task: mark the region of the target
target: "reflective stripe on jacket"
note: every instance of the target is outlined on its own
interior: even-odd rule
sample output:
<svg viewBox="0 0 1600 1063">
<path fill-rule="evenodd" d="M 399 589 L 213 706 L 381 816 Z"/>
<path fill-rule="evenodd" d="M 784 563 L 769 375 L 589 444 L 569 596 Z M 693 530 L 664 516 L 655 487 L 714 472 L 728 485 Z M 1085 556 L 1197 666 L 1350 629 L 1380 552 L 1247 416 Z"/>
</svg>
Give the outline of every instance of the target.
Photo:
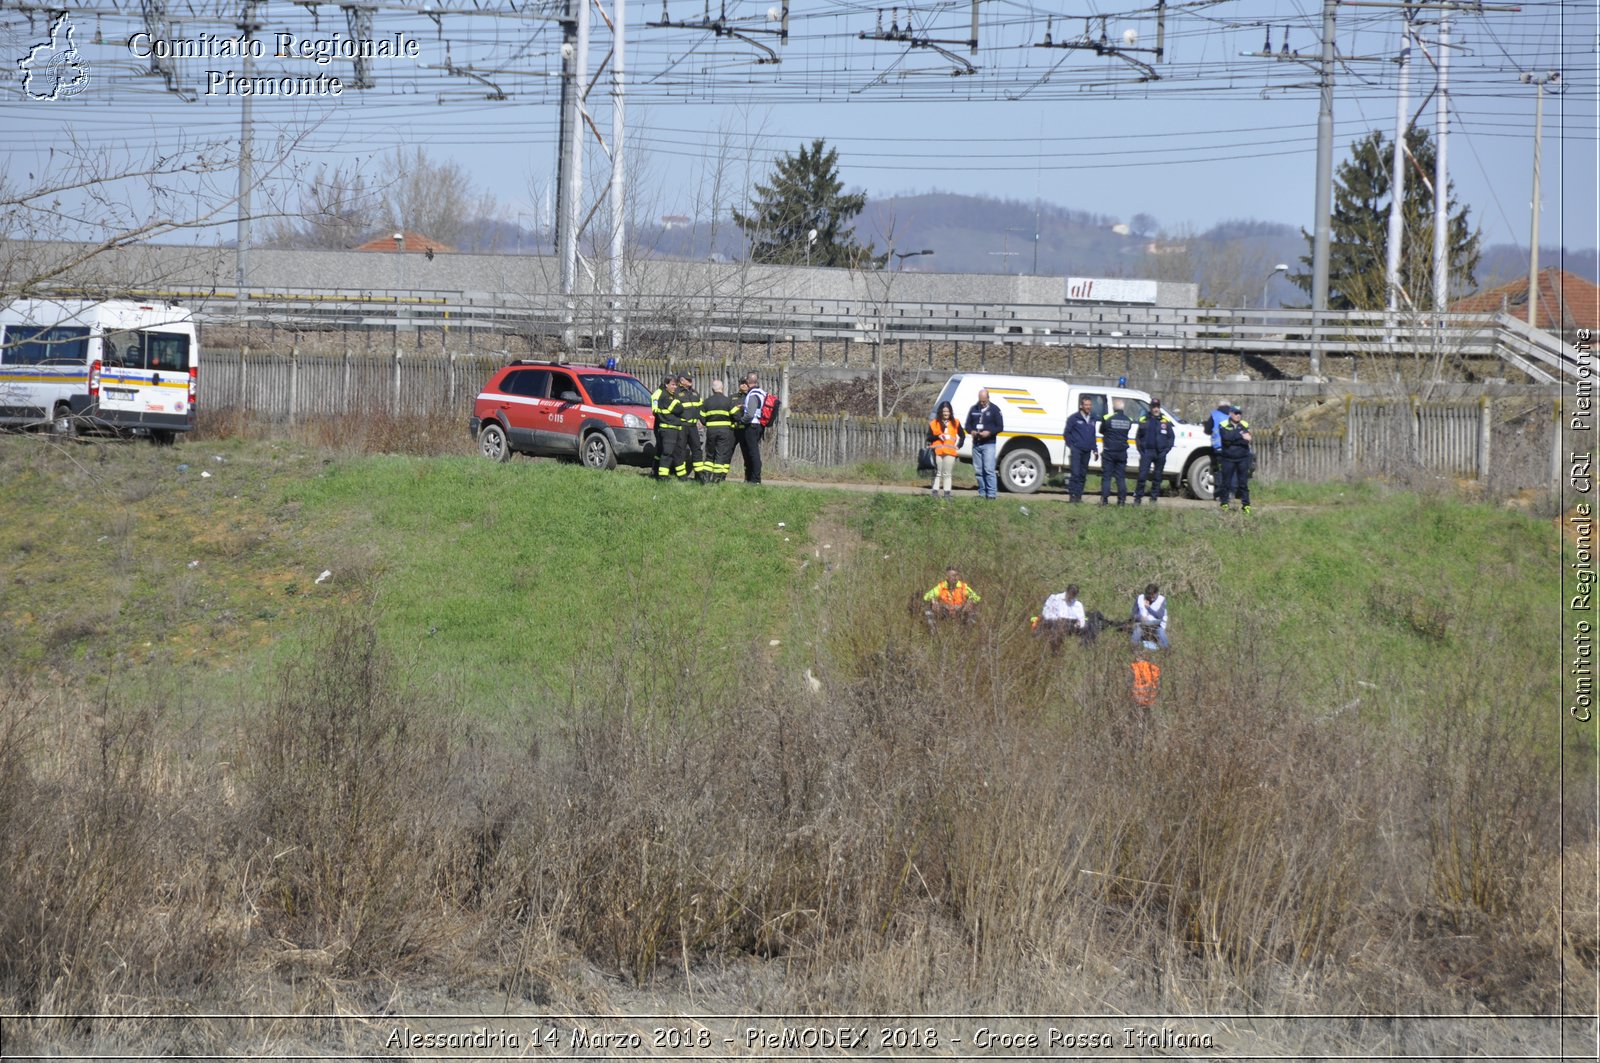
<svg viewBox="0 0 1600 1063">
<path fill-rule="evenodd" d="M 703 401 L 700 408 L 702 421 L 707 428 L 729 428 L 733 426 L 735 403 L 724 393 L 714 393 Z"/>
<path fill-rule="evenodd" d="M 948 606 L 959 607 L 969 602 L 976 604 L 981 600 L 980 596 L 963 581 L 958 580 L 954 588 L 949 587 L 948 581 L 941 581 L 923 597 L 925 601 L 937 601 Z"/>
</svg>

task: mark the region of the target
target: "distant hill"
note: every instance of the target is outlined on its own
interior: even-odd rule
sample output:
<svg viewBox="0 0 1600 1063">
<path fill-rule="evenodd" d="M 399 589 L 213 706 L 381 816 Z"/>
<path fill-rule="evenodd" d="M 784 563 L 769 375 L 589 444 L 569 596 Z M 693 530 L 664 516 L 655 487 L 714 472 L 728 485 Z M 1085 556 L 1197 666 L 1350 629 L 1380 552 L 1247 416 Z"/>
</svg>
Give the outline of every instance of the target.
<svg viewBox="0 0 1600 1063">
<path fill-rule="evenodd" d="M 1161 228 L 1153 217 L 1139 213 L 1129 220 L 1054 204 L 937 192 L 870 198 L 856 225 L 857 238 L 883 252 L 933 251 L 890 261 L 908 271 L 951 273 L 1015 273 L 1061 276 L 1135 277 L 1196 282 L 1203 298 L 1219 305 L 1260 306 L 1265 284 L 1269 305 L 1304 301 L 1304 295 L 1273 269 L 1279 263 L 1301 273 L 1309 246 L 1296 226 L 1250 219 L 1228 219 L 1202 232 L 1187 226 Z M 746 251 L 742 232 L 730 220 L 676 218 L 637 225 L 630 241 L 647 255 L 674 258 L 741 258 Z M 1485 247 L 1476 279 L 1481 290 L 1527 274 L 1527 250 L 1512 243 Z M 482 250 L 551 252 L 552 234 L 526 231 L 502 222 L 481 225 Z M 1541 248 L 1541 265 L 1555 265 L 1600 282 L 1600 250 Z"/>
</svg>

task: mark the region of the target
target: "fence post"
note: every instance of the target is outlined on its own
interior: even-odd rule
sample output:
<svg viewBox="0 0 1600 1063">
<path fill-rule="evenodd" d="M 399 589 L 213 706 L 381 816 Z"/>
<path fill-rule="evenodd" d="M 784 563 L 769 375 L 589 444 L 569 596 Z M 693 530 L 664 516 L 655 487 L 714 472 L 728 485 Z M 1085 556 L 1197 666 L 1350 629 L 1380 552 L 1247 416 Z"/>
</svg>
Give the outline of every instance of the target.
<svg viewBox="0 0 1600 1063">
<path fill-rule="evenodd" d="M 787 417 L 779 421 L 777 428 L 778 444 L 778 455 L 781 463 L 787 463 L 790 453 Z M 779 399 L 783 410 L 789 410 L 790 388 L 790 367 L 784 363 L 779 370 Z"/>
<path fill-rule="evenodd" d="M 299 353 L 298 344 L 293 344 L 290 351 L 290 372 L 288 406 L 288 421 L 291 428 L 295 424 L 298 404 L 298 357 Z"/>
<path fill-rule="evenodd" d="M 238 404 L 241 409 L 248 408 L 249 399 L 248 382 L 248 361 L 250 353 L 250 348 L 247 342 L 241 347 L 238 399 Z M 1558 427 L 1557 436 L 1559 441 L 1560 432 Z"/>
<path fill-rule="evenodd" d="M 347 414 L 352 412 L 351 399 L 351 375 L 352 355 L 348 348 L 344 352 L 343 367 L 343 376 L 341 397 L 342 401 L 342 408 L 341 412 Z"/>
<path fill-rule="evenodd" d="M 454 352 L 449 355 L 448 374 L 447 402 L 449 411 L 454 411 L 456 402 L 456 356 Z"/>
<path fill-rule="evenodd" d="M 1356 453 L 1356 422 L 1355 403 L 1353 395 L 1347 394 L 1345 400 L 1346 409 L 1344 451 L 1344 458 L 1347 475 L 1352 475 L 1355 469 Z"/>
<path fill-rule="evenodd" d="M 1492 399 L 1487 395 L 1480 397 L 1477 475 L 1480 482 L 1487 483 L 1490 474 L 1491 452 Z"/>
<path fill-rule="evenodd" d="M 1564 454 L 1564 434 L 1562 400 L 1558 397 L 1553 404 L 1552 439 L 1550 473 L 1550 488 L 1556 498 L 1562 495 Z"/>
<path fill-rule="evenodd" d="M 847 464 L 848 447 L 847 438 L 850 421 L 850 416 L 846 414 L 839 417 L 835 424 L 835 466 L 842 466 Z"/>
<path fill-rule="evenodd" d="M 402 355 L 397 346 L 393 356 L 392 412 L 397 414 L 400 409 L 401 385 L 401 365 Z M 398 329 L 396 334 L 398 338 Z"/>
</svg>

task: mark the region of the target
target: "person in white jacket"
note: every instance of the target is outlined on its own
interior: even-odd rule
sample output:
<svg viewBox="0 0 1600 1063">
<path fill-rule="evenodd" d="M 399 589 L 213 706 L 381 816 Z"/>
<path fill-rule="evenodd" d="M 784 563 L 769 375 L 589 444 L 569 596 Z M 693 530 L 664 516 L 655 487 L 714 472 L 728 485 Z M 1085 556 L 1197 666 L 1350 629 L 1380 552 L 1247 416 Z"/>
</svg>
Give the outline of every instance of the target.
<svg viewBox="0 0 1600 1063">
<path fill-rule="evenodd" d="M 1160 649 L 1169 649 L 1167 630 L 1168 617 L 1165 597 L 1159 593 L 1158 585 L 1152 583 L 1147 586 L 1142 594 L 1136 597 L 1133 604 L 1131 642 L 1135 649 L 1141 648 L 1151 632 Z"/>
</svg>

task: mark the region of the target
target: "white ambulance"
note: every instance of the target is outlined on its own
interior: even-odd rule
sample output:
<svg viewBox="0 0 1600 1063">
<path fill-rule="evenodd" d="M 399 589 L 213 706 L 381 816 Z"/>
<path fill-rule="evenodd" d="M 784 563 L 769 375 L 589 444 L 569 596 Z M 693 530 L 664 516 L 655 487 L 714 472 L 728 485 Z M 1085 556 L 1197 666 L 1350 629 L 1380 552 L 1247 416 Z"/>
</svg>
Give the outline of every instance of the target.
<svg viewBox="0 0 1600 1063">
<path fill-rule="evenodd" d="M 155 442 L 171 442 L 177 433 L 194 428 L 200 350 L 194 321 L 189 310 L 156 302 L 22 299 L 0 310 L 0 424 L 49 425 L 58 433 L 70 434 L 81 428 L 147 433 Z"/>
<path fill-rule="evenodd" d="M 1039 491 L 1052 471 L 1065 471 L 1067 463 L 1063 433 L 1068 416 L 1077 411 L 1080 398 L 1088 397 L 1093 405 L 1092 417 L 1098 422 L 1116 399 L 1122 400 L 1125 411 L 1136 424 L 1149 413 L 1149 393 L 1124 387 L 1076 384 L 1056 378 L 972 372 L 949 377 L 932 409 L 935 413 L 943 402 L 949 402 L 958 421 L 964 422 L 980 390 L 988 390 L 991 402 L 999 407 L 1005 424 L 998 441 L 997 468 L 999 484 L 1009 492 L 1026 494 Z M 1174 422 L 1175 442 L 1164 466 L 1164 478 L 1174 491 L 1181 486 L 1193 496 L 1208 501 L 1213 498 L 1215 476 L 1209 431 L 1202 426 L 1184 423 L 1168 409 L 1165 414 Z M 1137 445 L 1130 442 L 1128 453 L 1128 488 L 1134 490 L 1139 460 Z M 966 439 L 959 454 L 962 461 L 971 462 L 971 438 Z M 1101 468 L 1098 455 L 1089 463 L 1091 472 Z"/>
</svg>

